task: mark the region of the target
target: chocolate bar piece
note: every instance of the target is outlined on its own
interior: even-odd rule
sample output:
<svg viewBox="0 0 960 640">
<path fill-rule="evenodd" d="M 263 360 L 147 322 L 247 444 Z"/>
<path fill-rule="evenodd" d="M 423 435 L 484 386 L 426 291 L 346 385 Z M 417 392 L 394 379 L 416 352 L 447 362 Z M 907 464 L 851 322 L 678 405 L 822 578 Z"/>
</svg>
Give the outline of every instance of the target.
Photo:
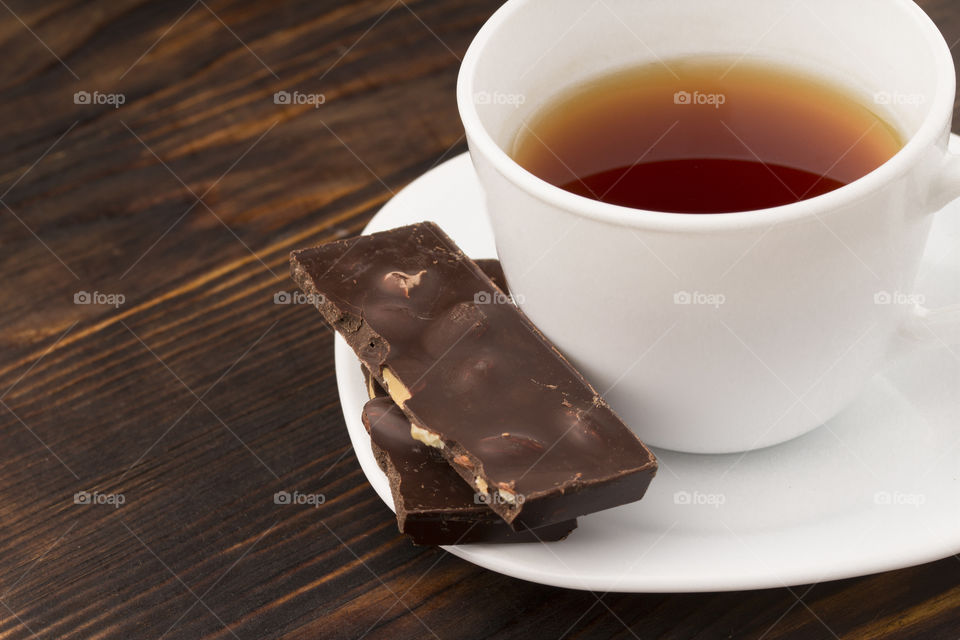
<svg viewBox="0 0 960 640">
<path fill-rule="evenodd" d="M 436 545 L 482 543 L 544 542 L 562 540 L 576 527 L 576 519 L 543 526 L 533 530 L 515 531 L 484 503 L 485 496 L 475 493 L 437 452 L 410 437 L 410 422 L 390 397 L 377 397 L 369 401 L 363 409 L 362 420 L 370 436 L 375 458 L 389 480 L 394 501 L 399 530 L 419 545 Z"/>
<path fill-rule="evenodd" d="M 542 526 L 641 499 L 656 471 L 656 459 L 597 393 L 506 296 L 434 223 L 423 223 L 293 252 L 291 259 L 292 276 L 305 293 L 312 294 L 322 315 L 344 338 L 409 419 L 412 437 L 438 450 L 464 480 L 489 497 L 488 505 L 515 528 Z"/>
<path fill-rule="evenodd" d="M 362 413 L 362 420 L 371 438 L 371 446 L 376 460 L 388 478 L 394 500 L 399 531 L 411 537 L 414 544 L 427 545 L 553 541 L 565 539 L 576 526 L 576 519 L 546 526 L 533 531 L 527 530 L 516 532 L 497 515 L 482 504 L 481 494 L 472 491 L 437 451 L 411 438 L 409 421 L 366 368 L 361 366 L 369 400 Z M 497 285 L 506 290 L 506 281 L 499 261 L 495 259 L 482 259 L 475 262 Z"/>
<path fill-rule="evenodd" d="M 575 519 L 545 526 L 532 530 L 515 531 L 494 512 L 483 505 L 484 497 L 470 489 L 437 451 L 410 437 L 410 422 L 367 369 L 361 366 L 369 399 L 362 412 L 362 421 L 371 438 L 371 447 L 378 464 L 388 478 L 393 496 L 399 530 L 410 537 L 416 545 L 443 545 L 485 543 L 551 542 L 565 539 L 578 525 Z M 496 277 L 497 260 L 478 260 L 477 264 L 492 278 Z"/>
</svg>

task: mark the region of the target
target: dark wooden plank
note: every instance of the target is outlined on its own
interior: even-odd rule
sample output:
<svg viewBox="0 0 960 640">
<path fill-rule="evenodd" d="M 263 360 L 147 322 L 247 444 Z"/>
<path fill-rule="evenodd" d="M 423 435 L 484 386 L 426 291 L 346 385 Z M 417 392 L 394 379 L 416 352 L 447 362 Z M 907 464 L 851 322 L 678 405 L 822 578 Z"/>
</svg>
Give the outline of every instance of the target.
<svg viewBox="0 0 960 640">
<path fill-rule="evenodd" d="M 275 292 L 292 288 L 285 271 L 288 250 L 357 232 L 394 192 L 437 162 L 465 148 L 454 102 L 458 58 L 497 3 L 471 0 L 258 3 L 238 0 L 147 2 L 140 0 L 36 3 L 20 0 L 0 9 L 0 139 L 0 194 L 12 211 L 0 210 L 0 464 L 0 638 L 392 638 L 761 638 L 957 638 L 960 625 L 960 567 L 956 558 L 874 576 L 796 588 L 719 594 L 592 595 L 531 584 L 485 571 L 436 549 L 415 548 L 397 535 L 391 515 L 364 480 L 345 433 L 335 385 L 330 335 L 309 307 L 272 304 Z M 951 44 L 960 38 L 960 10 L 948 0 L 924 1 Z M 273 93 L 282 90 L 325 94 L 322 107 L 275 105 Z M 75 91 L 124 94 L 123 107 L 74 104 Z M 81 291 L 123 294 L 122 306 L 75 305 L 74 294 Z M 323 505 L 277 505 L 272 496 L 282 490 L 324 495 Z M 123 495 L 124 505 L 73 504 L 78 490 Z"/>
</svg>

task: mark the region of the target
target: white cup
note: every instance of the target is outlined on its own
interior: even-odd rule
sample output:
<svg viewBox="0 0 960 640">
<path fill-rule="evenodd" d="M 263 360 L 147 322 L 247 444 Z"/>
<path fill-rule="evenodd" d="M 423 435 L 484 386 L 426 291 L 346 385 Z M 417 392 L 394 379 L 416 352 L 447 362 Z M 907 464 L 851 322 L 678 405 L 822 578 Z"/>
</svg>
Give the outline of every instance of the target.
<svg viewBox="0 0 960 640">
<path fill-rule="evenodd" d="M 508 0 L 482 28 L 464 58 L 458 85 L 458 103 L 474 165 L 484 188 L 499 255 L 510 286 L 531 319 L 577 365 L 632 428 L 650 445 L 692 453 L 724 453 L 750 450 L 783 442 L 820 426 L 852 401 L 868 380 L 914 336 L 957 325 L 958 307 L 933 312 L 920 307 L 913 286 L 934 213 L 960 194 L 960 158 L 947 152 L 955 90 L 954 67 L 949 49 L 931 20 L 910 0 L 802 0 L 796 3 L 749 0 L 662 2 L 651 0 Z M 711 215 L 687 215 L 630 209 L 577 196 L 542 181 L 520 167 L 507 153 L 521 124 L 561 90 L 617 68 L 702 54 L 757 58 L 818 73 L 869 99 L 909 140 L 897 155 L 867 176 L 826 195 L 767 210 Z"/>
</svg>

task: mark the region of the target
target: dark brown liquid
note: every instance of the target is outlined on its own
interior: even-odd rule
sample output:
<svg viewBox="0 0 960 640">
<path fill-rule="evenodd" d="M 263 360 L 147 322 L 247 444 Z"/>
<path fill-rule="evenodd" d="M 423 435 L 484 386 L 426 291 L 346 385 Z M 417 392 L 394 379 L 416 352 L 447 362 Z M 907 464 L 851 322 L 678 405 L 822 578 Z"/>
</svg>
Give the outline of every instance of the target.
<svg viewBox="0 0 960 640">
<path fill-rule="evenodd" d="M 516 162 L 535 175 L 573 193 L 601 201 L 641 209 L 683 213 L 721 213 L 759 209 L 792 203 L 824 194 L 859 179 L 891 158 L 903 145 L 902 135 L 864 102 L 825 81 L 791 70 L 746 60 L 738 62 L 706 58 L 632 68 L 607 75 L 556 98 L 521 127 L 512 152 Z"/>
</svg>

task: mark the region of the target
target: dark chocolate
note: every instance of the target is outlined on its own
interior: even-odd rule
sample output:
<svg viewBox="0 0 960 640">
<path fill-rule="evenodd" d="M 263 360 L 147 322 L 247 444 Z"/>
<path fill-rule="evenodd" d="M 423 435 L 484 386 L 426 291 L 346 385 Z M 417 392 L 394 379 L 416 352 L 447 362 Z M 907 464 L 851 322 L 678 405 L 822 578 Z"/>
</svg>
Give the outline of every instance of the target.
<svg viewBox="0 0 960 640">
<path fill-rule="evenodd" d="M 371 446 L 376 460 L 388 478 L 394 500 L 399 530 L 412 538 L 415 544 L 428 545 L 525 542 L 563 540 L 576 526 L 576 520 L 545 526 L 532 532 L 528 529 L 517 533 L 497 515 L 479 502 L 480 495 L 472 490 L 437 451 L 411 438 L 409 421 L 367 369 L 361 365 L 369 400 L 363 411 L 363 423 L 371 437 Z M 495 259 L 476 260 L 478 266 L 502 288 L 507 288 L 500 262 Z"/>
<path fill-rule="evenodd" d="M 374 456 L 390 482 L 399 530 L 420 545 L 444 545 L 478 543 L 512 543 L 563 540 L 576 526 L 576 520 L 565 521 L 529 530 L 516 531 L 483 503 L 485 496 L 475 493 L 436 451 L 410 437 L 410 422 L 391 398 L 381 396 L 370 400 L 363 409 L 362 420 L 370 435 Z"/>
<path fill-rule="evenodd" d="M 465 481 L 490 496 L 489 507 L 515 526 L 538 527 L 641 499 L 656 471 L 656 459 L 589 384 L 484 273 L 434 223 L 423 223 L 294 252 L 291 256 L 292 275 L 304 293 L 313 294 L 322 315 L 346 340 L 411 421 L 411 434 L 437 449 Z"/>
</svg>

